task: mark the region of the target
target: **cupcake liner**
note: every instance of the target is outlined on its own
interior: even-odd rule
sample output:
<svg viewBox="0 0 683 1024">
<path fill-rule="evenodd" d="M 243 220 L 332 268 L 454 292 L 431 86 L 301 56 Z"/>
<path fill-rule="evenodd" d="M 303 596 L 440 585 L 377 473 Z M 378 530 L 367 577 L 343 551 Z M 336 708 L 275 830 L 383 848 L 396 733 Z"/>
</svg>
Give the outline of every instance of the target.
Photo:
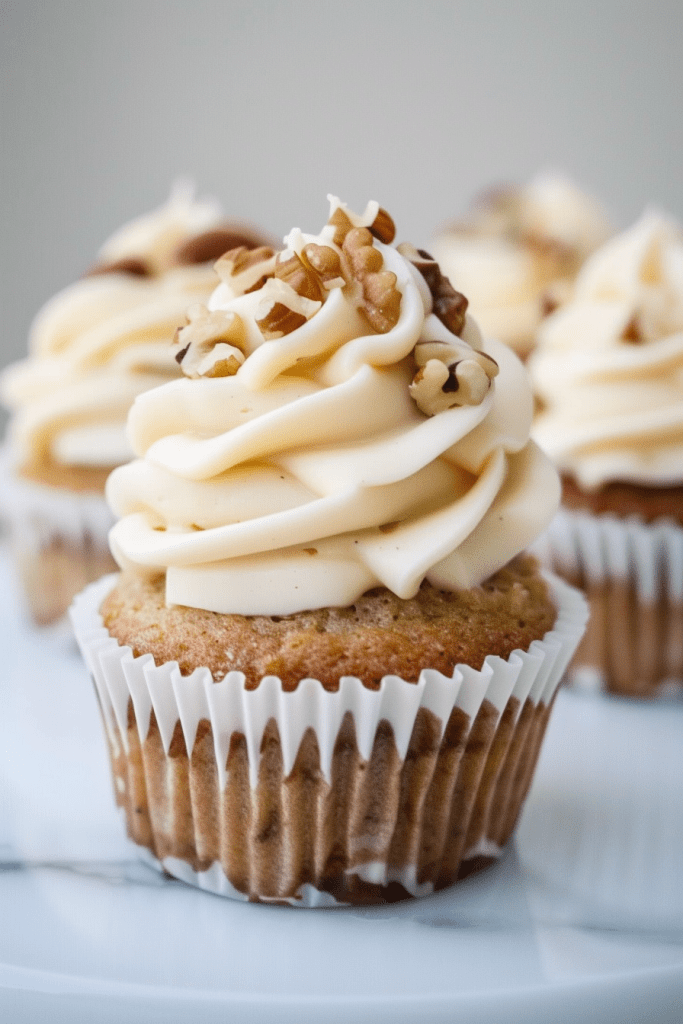
<svg viewBox="0 0 683 1024">
<path fill-rule="evenodd" d="M 543 562 L 574 584 L 586 590 L 592 614 L 585 636 L 569 669 L 570 681 L 579 686 L 634 696 L 669 696 L 683 688 L 683 527 L 673 521 L 661 520 L 648 524 L 636 518 L 621 520 L 616 517 L 560 509 L 536 550 Z"/>
<path fill-rule="evenodd" d="M 116 568 L 108 546 L 108 533 L 114 521 L 103 495 L 74 492 L 23 479 L 15 474 L 10 453 L 5 449 L 0 455 L 0 493 L 2 497 L 0 513 L 8 529 L 13 557 L 27 597 L 30 612 L 37 624 L 48 625 L 65 615 L 73 598 L 84 586 Z"/>
<path fill-rule="evenodd" d="M 187 882 L 232 898 L 316 906 L 385 901 L 430 893 L 498 856 L 509 837 L 528 789 L 556 689 L 583 631 L 588 611 L 583 597 L 556 577 L 547 576 L 558 614 L 553 631 L 505 660 L 489 656 L 480 671 L 458 665 L 451 678 L 425 668 L 416 683 L 386 675 L 377 690 L 368 689 L 355 677 L 342 677 L 337 692 L 326 691 L 316 679 L 302 679 L 295 691 L 284 691 L 278 677 L 264 677 L 256 689 L 245 690 L 243 673 L 232 672 L 216 683 L 206 667 L 182 677 L 175 661 L 157 666 L 151 655 L 136 656 L 107 633 L 97 609 L 116 578 L 111 576 L 85 589 L 70 610 L 76 636 L 97 691 L 111 757 L 117 803 L 123 809 L 128 834 L 149 861 Z"/>
</svg>

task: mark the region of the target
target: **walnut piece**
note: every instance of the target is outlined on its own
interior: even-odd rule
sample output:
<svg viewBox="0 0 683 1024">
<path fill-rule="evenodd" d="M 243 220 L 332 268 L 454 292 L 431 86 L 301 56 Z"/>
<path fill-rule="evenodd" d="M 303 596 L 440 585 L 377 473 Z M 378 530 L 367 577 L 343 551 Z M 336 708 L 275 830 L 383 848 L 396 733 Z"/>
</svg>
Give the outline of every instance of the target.
<svg viewBox="0 0 683 1024">
<path fill-rule="evenodd" d="M 214 268 L 223 282 L 228 283 L 236 296 L 258 289 L 273 272 L 276 264 L 276 253 L 270 246 L 261 246 L 254 249 L 250 249 L 243 245 L 225 252 L 216 262 Z"/>
<path fill-rule="evenodd" d="M 286 280 L 279 276 L 268 277 L 260 291 L 260 301 L 255 313 L 255 322 L 266 340 L 276 340 L 290 333 L 300 327 L 320 309 L 322 302 L 298 291 Z M 283 272 L 307 291 L 313 291 L 309 277 L 310 273 L 296 254 L 293 259 L 298 261 L 299 267 L 291 268 L 292 260 L 281 261 L 280 267 L 285 268 Z"/>
<path fill-rule="evenodd" d="M 499 369 L 497 362 L 485 353 L 475 349 L 459 339 L 451 342 L 425 340 L 417 343 L 414 352 L 415 360 L 419 368 L 409 388 L 410 393 L 421 411 L 427 415 L 432 415 L 457 405 L 478 405 L 484 400 Z"/>
<path fill-rule="evenodd" d="M 240 317 L 233 312 L 214 311 L 210 312 L 202 304 L 195 304 L 187 310 L 187 325 L 178 329 L 174 342 L 178 349 L 175 357 L 185 375 L 194 379 L 201 377 L 221 377 L 234 375 L 245 360 L 244 349 L 246 338 L 245 327 Z"/>
<path fill-rule="evenodd" d="M 342 247 L 350 273 L 359 285 L 362 299 L 359 309 L 378 333 L 386 333 L 394 327 L 398 321 L 400 313 L 401 294 L 396 287 L 397 279 L 393 272 L 383 270 L 383 256 L 373 245 L 373 238 L 368 228 L 352 228 L 345 236 Z"/>
<path fill-rule="evenodd" d="M 355 227 L 366 227 L 374 237 L 388 245 L 395 239 L 395 226 L 393 220 L 386 210 L 379 208 L 373 220 L 368 224 L 369 214 L 367 220 L 354 214 L 349 215 L 341 206 L 336 206 L 328 220 L 328 224 L 334 226 L 333 242 L 342 247 L 346 235 Z"/>
<path fill-rule="evenodd" d="M 454 288 L 447 277 L 443 275 L 437 261 L 425 250 L 417 249 L 409 243 L 401 243 L 397 248 L 405 258 L 410 260 L 426 281 L 432 297 L 434 315 L 455 335 L 460 335 L 465 324 L 468 299 Z"/>
</svg>

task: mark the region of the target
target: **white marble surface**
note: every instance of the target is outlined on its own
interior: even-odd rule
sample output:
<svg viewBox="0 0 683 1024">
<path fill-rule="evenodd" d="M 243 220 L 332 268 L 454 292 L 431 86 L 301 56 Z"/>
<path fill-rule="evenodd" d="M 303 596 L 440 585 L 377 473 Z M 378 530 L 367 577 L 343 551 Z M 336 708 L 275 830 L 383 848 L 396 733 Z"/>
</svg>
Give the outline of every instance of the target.
<svg viewBox="0 0 683 1024">
<path fill-rule="evenodd" d="M 648 705 L 562 692 L 556 706 L 534 785 L 514 843 L 497 866 L 433 897 L 386 908 L 314 911 L 241 904 L 211 896 L 160 876 L 139 862 L 124 838 L 114 807 L 95 698 L 66 631 L 34 632 L 21 616 L 4 553 L 0 548 L 0 649 L 4 652 L 0 688 L 0 1020 L 20 1024 L 49 1020 L 53 1024 L 149 1024 L 156 1021 L 203 1024 L 382 1022 L 572 1024 L 590 1019 L 598 1024 L 681 1024 L 683 1009 L 683 701 Z"/>
</svg>

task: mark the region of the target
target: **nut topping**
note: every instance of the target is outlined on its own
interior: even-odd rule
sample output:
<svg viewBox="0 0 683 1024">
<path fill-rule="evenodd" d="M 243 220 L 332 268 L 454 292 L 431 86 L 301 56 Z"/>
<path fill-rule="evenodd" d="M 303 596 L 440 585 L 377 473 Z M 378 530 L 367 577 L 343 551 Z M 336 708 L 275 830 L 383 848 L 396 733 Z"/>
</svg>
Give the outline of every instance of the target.
<svg viewBox="0 0 683 1024">
<path fill-rule="evenodd" d="M 187 310 L 188 325 L 177 329 L 174 343 L 178 348 L 175 357 L 185 375 L 191 378 L 208 377 L 221 377 L 234 375 L 245 360 L 244 349 L 246 334 L 244 325 L 240 317 L 233 312 L 216 311 L 211 313 L 202 304 L 195 304 Z"/>
<path fill-rule="evenodd" d="M 358 307 L 378 333 L 385 333 L 392 329 L 399 320 L 401 295 L 396 286 L 397 276 L 392 272 L 381 270 L 383 259 L 381 253 L 374 247 L 372 235 L 367 228 L 354 228 L 347 233 L 342 246 L 351 274 L 360 285 L 363 303 Z"/>
<path fill-rule="evenodd" d="M 214 268 L 223 282 L 229 284 L 236 296 L 246 293 L 261 286 L 263 280 L 272 274 L 276 263 L 276 255 L 273 249 L 268 246 L 263 246 L 253 249 L 249 249 L 245 246 L 240 246 L 224 253 L 217 261 Z"/>
<path fill-rule="evenodd" d="M 421 341 L 415 346 L 414 357 L 419 368 L 409 388 L 411 396 L 424 414 L 432 415 L 457 405 L 478 405 L 484 400 L 499 369 L 497 362 L 485 353 L 475 349 L 459 339 L 453 342 L 433 341 Z"/>
<path fill-rule="evenodd" d="M 255 315 L 255 321 L 266 340 L 275 340 L 290 333 L 303 325 L 321 306 L 321 302 L 300 294 L 286 281 L 278 277 L 269 277 L 261 289 L 261 299 Z"/>
<path fill-rule="evenodd" d="M 316 273 L 322 285 L 327 291 L 337 287 L 344 287 L 346 282 L 343 276 L 339 254 L 329 246 L 323 246 L 316 243 L 309 243 L 302 249 L 302 261 Z"/>
<path fill-rule="evenodd" d="M 460 335 L 465 325 L 466 314 L 468 299 L 454 288 L 447 277 L 443 275 L 438 263 L 428 252 L 416 248 L 409 243 L 402 243 L 397 248 L 405 258 L 410 260 L 426 281 L 432 296 L 434 314 L 454 335 Z"/>
</svg>

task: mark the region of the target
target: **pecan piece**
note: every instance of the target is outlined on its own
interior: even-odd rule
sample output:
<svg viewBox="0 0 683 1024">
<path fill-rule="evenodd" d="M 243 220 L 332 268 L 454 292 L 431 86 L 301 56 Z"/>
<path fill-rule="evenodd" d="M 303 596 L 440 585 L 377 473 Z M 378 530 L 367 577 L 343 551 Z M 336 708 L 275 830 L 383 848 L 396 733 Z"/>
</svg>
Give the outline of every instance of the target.
<svg viewBox="0 0 683 1024">
<path fill-rule="evenodd" d="M 409 388 L 411 396 L 424 414 L 432 415 L 457 405 L 478 405 L 484 400 L 499 369 L 497 362 L 485 353 L 475 349 L 459 340 L 454 342 L 432 341 L 425 340 L 417 343 L 414 352 L 416 362 L 419 368 Z"/>
<path fill-rule="evenodd" d="M 400 313 L 401 294 L 396 287 L 397 278 L 393 272 L 383 270 L 383 255 L 373 246 L 373 238 L 368 228 L 353 228 L 347 233 L 342 246 L 352 277 L 358 281 L 361 289 L 363 302 L 358 308 L 366 317 L 374 329 L 379 333 L 385 333 L 392 329 L 398 321 Z"/>
<path fill-rule="evenodd" d="M 273 273 L 276 262 L 276 254 L 270 246 L 261 246 L 254 249 L 249 249 L 245 246 L 240 246 L 224 253 L 215 264 L 215 269 L 222 281 L 230 285 L 235 295 L 243 294 L 261 287 L 265 279 Z"/>
<path fill-rule="evenodd" d="M 455 335 L 460 335 L 465 324 L 468 299 L 454 288 L 447 277 L 443 275 L 437 261 L 425 250 L 417 249 L 409 243 L 402 243 L 397 247 L 399 252 L 412 263 L 425 279 L 431 293 L 434 313 L 443 324 Z"/>
<path fill-rule="evenodd" d="M 245 327 L 240 317 L 233 312 L 216 311 L 210 312 L 202 304 L 195 304 L 187 310 L 187 325 L 178 329 L 174 341 L 178 349 L 175 357 L 185 375 L 194 379 L 201 377 L 221 377 L 234 375 L 245 360 L 244 349 L 246 338 Z"/>
<path fill-rule="evenodd" d="M 321 307 L 321 301 L 312 299 L 299 293 L 287 281 L 274 276 L 267 279 L 261 289 L 261 299 L 255 314 L 255 321 L 266 340 L 275 340 L 290 333 L 303 325 Z"/>
</svg>

